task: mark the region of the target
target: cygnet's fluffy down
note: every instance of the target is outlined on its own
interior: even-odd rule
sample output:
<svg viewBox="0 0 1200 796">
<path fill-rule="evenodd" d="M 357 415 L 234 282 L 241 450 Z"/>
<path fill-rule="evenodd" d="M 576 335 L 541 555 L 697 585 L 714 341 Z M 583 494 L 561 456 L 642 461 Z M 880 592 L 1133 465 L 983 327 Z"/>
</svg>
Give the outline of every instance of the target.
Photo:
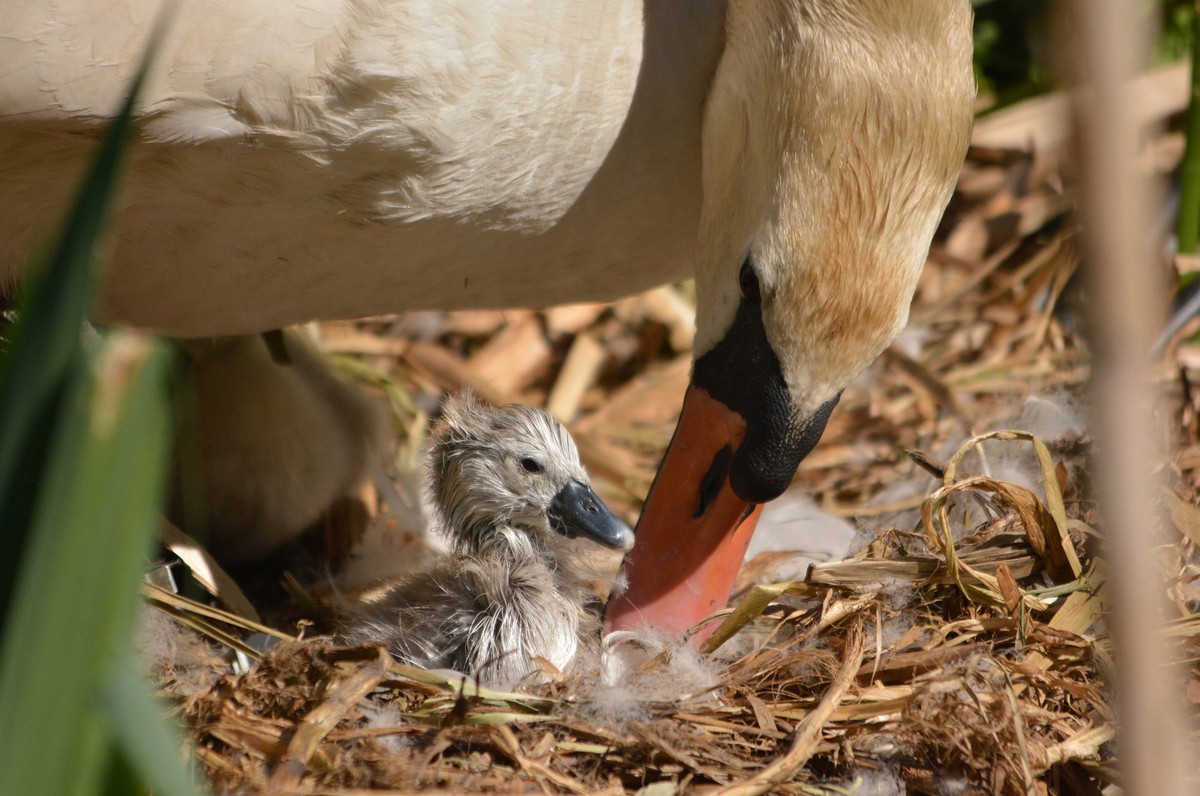
<svg viewBox="0 0 1200 796">
<path fill-rule="evenodd" d="M 344 621 L 341 636 L 345 642 L 385 644 L 399 660 L 427 668 L 449 668 L 475 676 L 485 685 L 507 687 L 538 671 L 537 656 L 562 669 L 573 660 L 583 640 L 599 635 L 598 617 L 587 607 L 591 597 L 570 540 L 583 537 L 611 548 L 628 550 L 633 544 L 632 531 L 606 508 L 593 491 L 569 433 L 545 411 L 525 406 L 486 407 L 467 397 L 450 401 L 428 457 L 428 484 L 441 527 L 455 551 L 427 570 L 412 577 Z"/>
<path fill-rule="evenodd" d="M 361 390 L 338 379 L 299 333 L 288 331 L 283 338 L 290 362 L 276 363 L 261 336 L 246 336 L 188 343 L 189 361 L 183 393 L 189 397 L 180 409 L 181 469 L 174 513 L 186 530 L 207 537 L 212 553 L 226 566 L 243 566 L 260 561 L 282 546 L 295 540 L 341 497 L 353 496 L 367 477 L 369 459 L 383 451 L 385 422 L 380 408 Z"/>
</svg>

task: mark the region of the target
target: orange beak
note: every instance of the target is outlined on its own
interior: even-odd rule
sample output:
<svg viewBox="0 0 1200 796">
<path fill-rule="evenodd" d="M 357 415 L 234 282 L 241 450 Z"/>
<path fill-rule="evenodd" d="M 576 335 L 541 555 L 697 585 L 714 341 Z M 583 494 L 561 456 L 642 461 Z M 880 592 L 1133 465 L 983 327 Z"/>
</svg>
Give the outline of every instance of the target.
<svg viewBox="0 0 1200 796">
<path fill-rule="evenodd" d="M 624 564 L 630 585 L 627 591 L 610 599 L 605 619 L 606 631 L 650 628 L 677 636 L 725 605 L 760 513 L 758 506 L 736 496 L 730 486 L 728 472 L 733 453 L 746 434 L 746 420 L 694 384 L 687 391 L 679 423 L 635 530 L 635 543 Z M 691 638 L 697 644 L 716 628 L 714 623 Z"/>
<path fill-rule="evenodd" d="M 743 296 L 723 338 L 696 359 L 678 425 L 635 531 L 635 543 L 624 564 L 629 589 L 610 598 L 605 623 L 608 631 L 649 628 L 677 636 L 725 604 L 758 519 L 757 505 L 779 496 L 788 487 L 801 461 L 819 440 L 840 393 L 801 417 L 796 414 L 791 390 L 766 333 L 757 278 L 748 259 L 740 277 Z M 691 638 L 696 644 L 707 635 L 703 629 Z"/>
</svg>

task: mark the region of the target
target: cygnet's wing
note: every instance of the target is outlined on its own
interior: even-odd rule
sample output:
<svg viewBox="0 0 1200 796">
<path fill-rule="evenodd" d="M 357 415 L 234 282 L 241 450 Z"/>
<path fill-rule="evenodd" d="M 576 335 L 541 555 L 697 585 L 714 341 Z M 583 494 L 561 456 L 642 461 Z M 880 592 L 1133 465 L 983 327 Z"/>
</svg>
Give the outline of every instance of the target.
<svg viewBox="0 0 1200 796">
<path fill-rule="evenodd" d="M 520 611 L 515 597 L 525 589 L 513 586 L 512 572 L 502 565 L 489 566 L 469 558 L 453 558 L 396 586 L 387 596 L 345 620 L 341 639 L 350 643 L 376 643 L 386 646 L 399 661 L 425 668 L 447 668 L 479 677 L 487 685 L 512 684 L 532 670 L 523 632 L 527 627 L 530 611 Z"/>
<path fill-rule="evenodd" d="M 431 570 L 417 574 L 390 590 L 385 597 L 345 617 L 340 638 L 347 643 L 371 643 L 383 645 L 401 662 L 425 668 L 448 668 L 465 671 L 465 650 L 471 627 L 469 614 L 472 609 L 469 591 L 448 565 L 443 565 Z"/>
</svg>

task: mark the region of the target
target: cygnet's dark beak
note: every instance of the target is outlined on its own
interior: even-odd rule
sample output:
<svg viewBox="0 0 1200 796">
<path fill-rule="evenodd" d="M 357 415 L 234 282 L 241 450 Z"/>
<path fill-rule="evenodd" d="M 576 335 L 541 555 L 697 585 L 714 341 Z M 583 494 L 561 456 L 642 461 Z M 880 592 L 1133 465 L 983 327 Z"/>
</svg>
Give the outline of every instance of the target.
<svg viewBox="0 0 1200 796">
<path fill-rule="evenodd" d="M 633 547 L 634 537 L 632 530 L 606 507 L 590 486 L 579 481 L 571 480 L 556 495 L 551 502 L 548 514 L 551 527 L 557 532 L 570 538 L 585 537 L 611 548 L 627 551 Z"/>
</svg>

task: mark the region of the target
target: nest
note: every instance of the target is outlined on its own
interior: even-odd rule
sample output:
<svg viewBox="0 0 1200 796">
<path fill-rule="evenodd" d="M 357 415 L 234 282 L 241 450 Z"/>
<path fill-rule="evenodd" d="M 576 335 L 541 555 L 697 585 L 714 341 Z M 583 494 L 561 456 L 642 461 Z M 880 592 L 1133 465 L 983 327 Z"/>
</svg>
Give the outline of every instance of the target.
<svg viewBox="0 0 1200 796">
<path fill-rule="evenodd" d="M 860 779 L 902 780 L 914 792 L 954 792 L 953 782 L 994 792 L 1027 792 L 1039 778 L 1069 792 L 1110 779 L 1112 714 L 1102 673 L 1109 657 L 1102 637 L 1086 635 L 1101 613 L 1105 579 L 1100 563 L 1085 551 L 1092 531 L 1076 508 L 1063 500 L 1051 468 L 1052 498 L 982 476 L 955 479 L 956 458 L 946 469 L 945 482 L 923 504 L 923 533 L 888 532 L 848 561 L 814 566 L 806 580 L 748 587 L 722 616 L 703 649 L 715 675 L 695 693 L 644 694 L 641 716 L 610 716 L 588 704 L 589 682 L 599 674 L 585 669 L 521 693 L 496 693 L 467 682 L 397 665 L 379 648 L 335 649 L 324 637 L 297 641 L 275 632 L 281 642 L 243 675 L 225 675 L 205 689 L 179 694 L 198 754 L 219 789 L 330 794 L 364 788 L 592 792 L 712 785 L 738 793 L 852 789 Z M 271 632 L 148 586 L 151 601 L 211 638 L 222 628 Z M 639 665 L 618 687 L 632 689 L 670 668 L 687 650 L 669 647 Z M 956 501 L 968 496 L 981 500 L 991 518 L 956 542 Z M 1041 444 L 1010 431 L 991 435 L 1012 443 Z"/>
<path fill-rule="evenodd" d="M 1111 648 L 1104 624 L 1106 576 L 1088 470 L 1091 443 L 1084 423 L 1048 423 L 1031 415 L 1025 397 L 1053 395 L 1052 409 L 1075 401 L 1090 374 L 1074 283 L 1076 232 L 1055 160 L 1011 149 L 973 148 L 914 301 L 912 329 L 844 396 L 821 445 L 806 462 L 795 485 L 829 514 L 855 518 L 867 534 L 849 560 L 812 565 L 803 579 L 769 582 L 786 553 L 769 553 L 747 564 L 729 608 L 709 620 L 717 627 L 699 652 L 669 645 L 649 650 L 610 692 L 596 690 L 606 675 L 589 661 L 516 694 L 490 691 L 460 678 L 399 665 L 378 648 L 338 648 L 303 625 L 272 628 L 146 585 L 148 603 L 207 640 L 159 657 L 154 675 L 185 726 L 188 749 L 219 791 L 340 794 L 386 791 L 640 793 L 1096 793 L 1117 782 Z M 688 372 L 691 316 L 687 286 L 663 289 L 614 304 L 512 312 L 464 312 L 326 326 L 326 346 L 381 376 L 408 434 L 399 462 L 411 464 L 425 424 L 419 396 L 470 387 L 487 399 L 548 404 L 569 420 L 601 494 L 632 519 L 667 441 Z M 1159 419 L 1172 438 L 1162 502 L 1146 514 L 1161 546 L 1163 597 L 1173 607 L 1172 648 L 1187 669 L 1186 697 L 1194 718 L 1200 693 L 1197 665 L 1200 425 L 1194 383 L 1195 344 L 1183 343 L 1161 363 Z M 244 640 L 254 632 L 279 640 L 265 655 Z M 634 695 L 635 709 L 605 710 L 618 691 Z M 236 650 L 253 665 L 234 674 L 224 650 Z M 1147 144 L 1160 155 L 1174 145 L 1167 135 Z M 1011 478 L 1000 461 L 1021 464 Z"/>
</svg>

